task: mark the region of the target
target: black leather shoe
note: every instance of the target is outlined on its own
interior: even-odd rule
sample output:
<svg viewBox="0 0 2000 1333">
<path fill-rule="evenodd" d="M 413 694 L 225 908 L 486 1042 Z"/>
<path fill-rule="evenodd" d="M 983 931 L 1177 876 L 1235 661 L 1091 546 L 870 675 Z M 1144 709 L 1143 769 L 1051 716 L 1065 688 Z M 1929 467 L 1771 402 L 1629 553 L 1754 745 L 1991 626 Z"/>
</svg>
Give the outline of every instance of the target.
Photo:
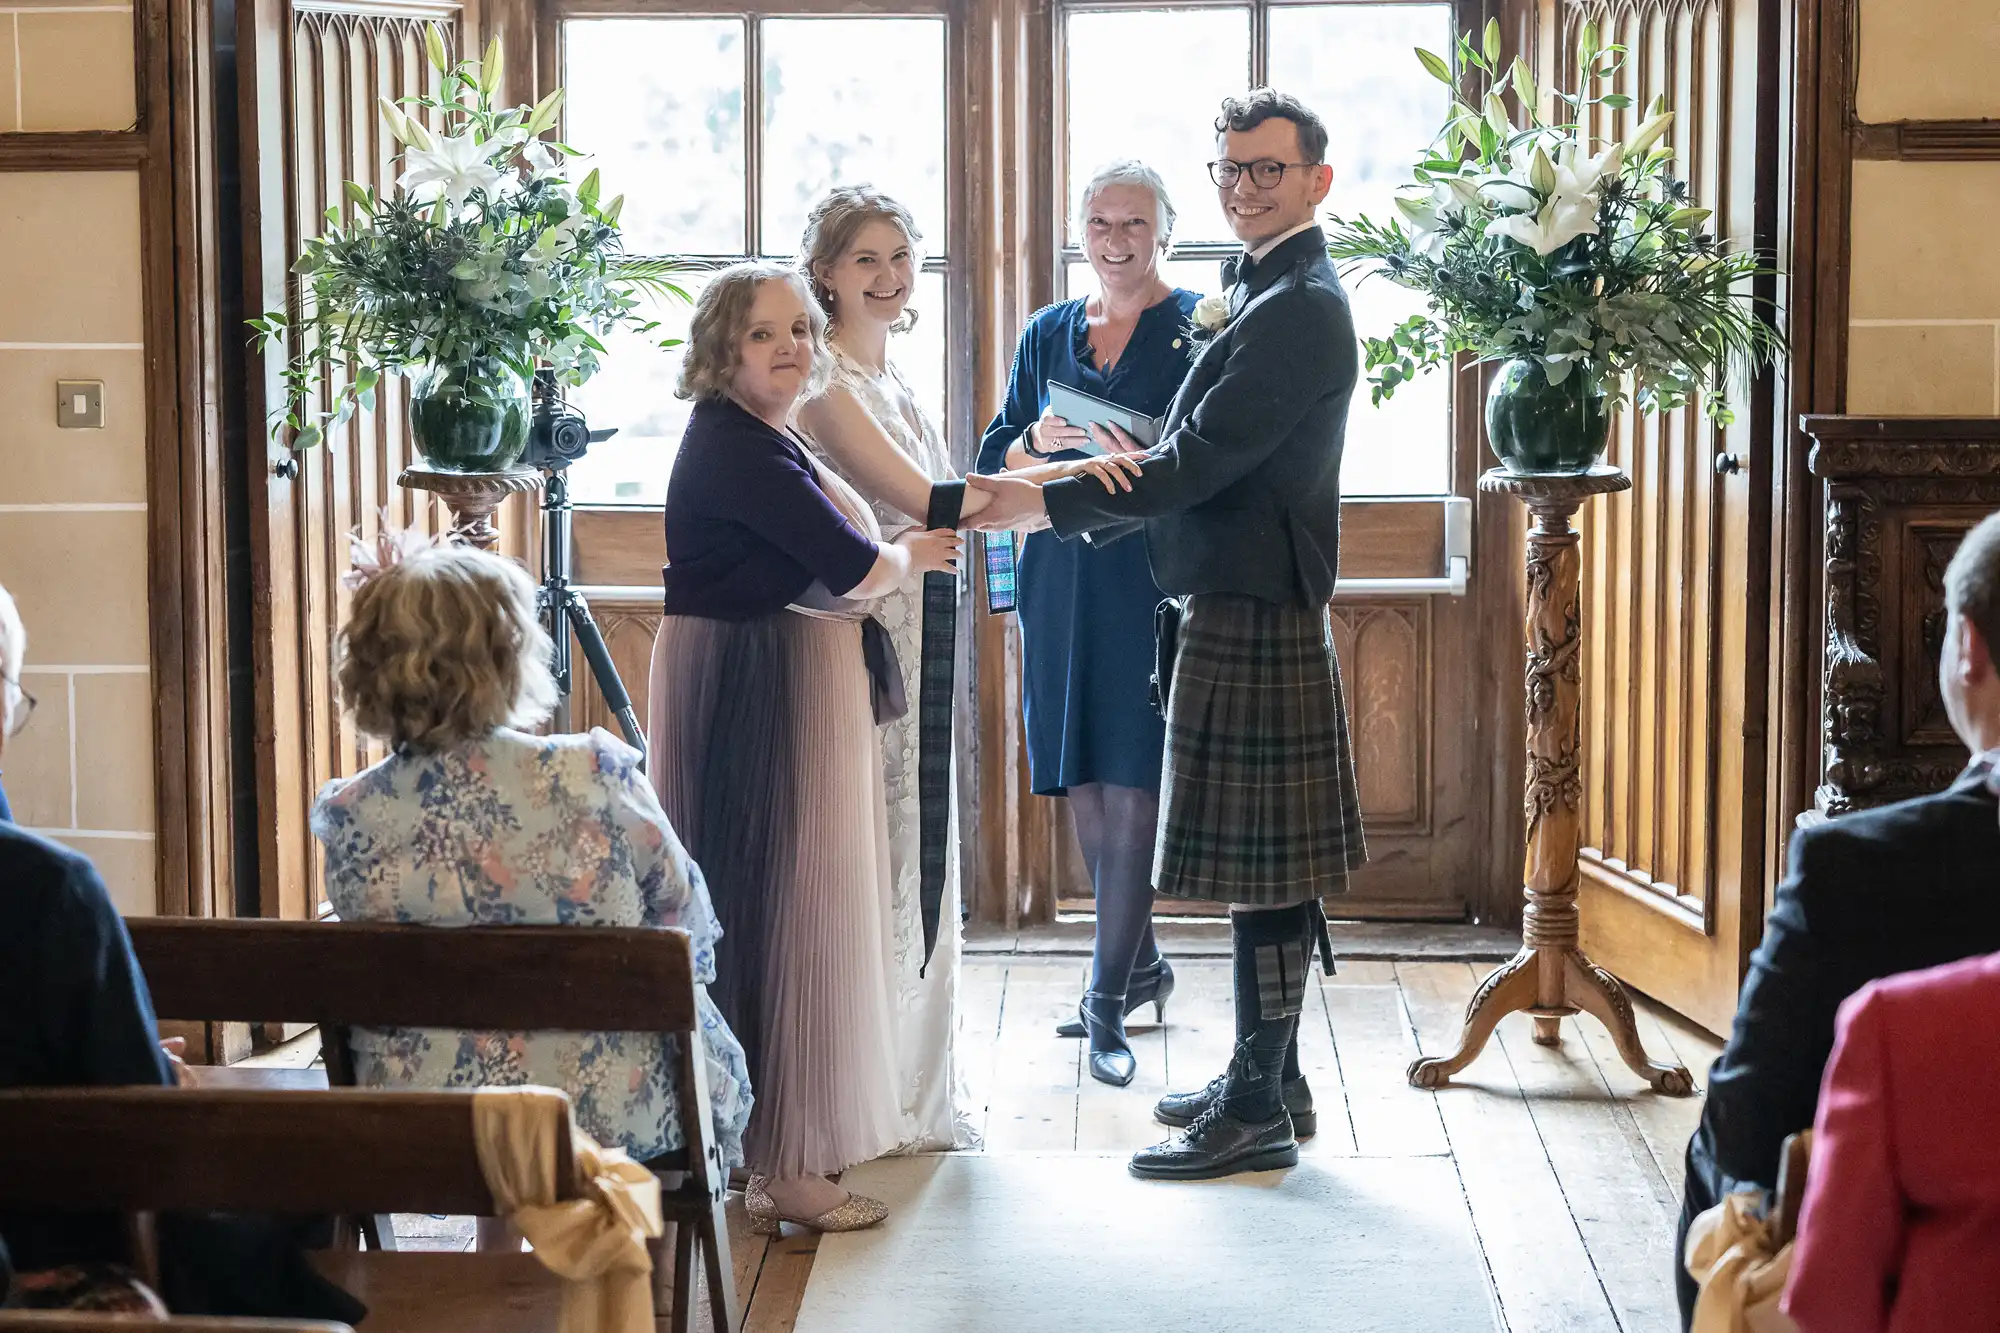
<svg viewBox="0 0 2000 1333">
<path fill-rule="evenodd" d="M 1091 1076 L 1099 1082 L 1121 1087 L 1128 1085 L 1136 1074 L 1136 1061 L 1124 1032 L 1122 1019 L 1125 997 L 1087 990 L 1079 1007 L 1079 1017 L 1089 1031 L 1089 1068 Z"/>
<path fill-rule="evenodd" d="M 1175 975 L 1165 956 L 1159 956 L 1151 967 L 1133 969 L 1125 997 L 1124 1014 L 1127 1018 L 1148 1002 L 1155 1004 L 1155 1023 L 1163 1022 L 1164 1005 L 1175 989 Z M 1056 1035 L 1065 1038 L 1082 1038 L 1088 1033 L 1080 1015 L 1076 1020 L 1067 1021 L 1057 1026 Z"/>
<path fill-rule="evenodd" d="M 1190 1093 L 1168 1094 L 1156 1104 L 1154 1115 L 1157 1122 L 1172 1127 L 1187 1127 L 1196 1119 L 1221 1095 L 1226 1075 L 1216 1078 L 1203 1088 Z M 1301 1077 L 1281 1084 L 1281 1100 L 1292 1121 L 1293 1136 L 1297 1140 L 1309 1139 L 1316 1134 L 1316 1114 L 1310 1088 L 1305 1078 Z"/>
<path fill-rule="evenodd" d="M 1277 1169 L 1297 1165 L 1299 1155 L 1289 1116 L 1281 1110 L 1272 1120 L 1243 1121 L 1230 1114 L 1223 1102 L 1217 1101 L 1193 1121 L 1182 1134 L 1133 1155 L 1129 1169 L 1133 1174 L 1147 1178 L 1181 1180 L 1205 1180 L 1247 1172 Z"/>
</svg>

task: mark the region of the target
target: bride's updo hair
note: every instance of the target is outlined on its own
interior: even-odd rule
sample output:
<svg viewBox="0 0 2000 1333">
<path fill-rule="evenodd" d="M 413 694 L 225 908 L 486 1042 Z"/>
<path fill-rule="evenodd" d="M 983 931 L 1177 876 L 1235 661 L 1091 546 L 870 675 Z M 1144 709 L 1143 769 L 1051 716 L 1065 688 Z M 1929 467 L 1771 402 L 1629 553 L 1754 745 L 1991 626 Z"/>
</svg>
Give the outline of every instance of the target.
<svg viewBox="0 0 2000 1333">
<path fill-rule="evenodd" d="M 908 207 L 868 183 L 834 187 L 809 210 L 801 242 L 799 263 L 815 299 L 831 321 L 834 317 L 833 294 L 820 275 L 847 254 L 861 230 L 871 221 L 886 220 L 900 228 L 920 264 L 922 236 Z M 918 312 L 907 304 L 893 330 L 906 333 L 916 325 Z"/>
</svg>

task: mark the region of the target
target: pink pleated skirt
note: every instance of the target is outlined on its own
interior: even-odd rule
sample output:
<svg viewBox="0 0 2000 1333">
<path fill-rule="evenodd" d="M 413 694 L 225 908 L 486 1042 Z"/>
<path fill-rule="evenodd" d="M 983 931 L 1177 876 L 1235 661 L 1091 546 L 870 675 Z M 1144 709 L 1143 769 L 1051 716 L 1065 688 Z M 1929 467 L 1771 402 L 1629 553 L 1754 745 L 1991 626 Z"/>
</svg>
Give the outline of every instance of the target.
<svg viewBox="0 0 2000 1333">
<path fill-rule="evenodd" d="M 744 1142 L 749 1168 L 767 1175 L 831 1174 L 896 1148 L 901 1116 L 893 1042 L 891 881 L 885 790 L 858 623 L 786 612 L 746 622 L 667 616 L 657 634 L 651 665 L 649 710 L 650 772 L 662 806 L 702 872 L 723 928 L 711 994 L 747 1052 L 755 1106 Z"/>
</svg>

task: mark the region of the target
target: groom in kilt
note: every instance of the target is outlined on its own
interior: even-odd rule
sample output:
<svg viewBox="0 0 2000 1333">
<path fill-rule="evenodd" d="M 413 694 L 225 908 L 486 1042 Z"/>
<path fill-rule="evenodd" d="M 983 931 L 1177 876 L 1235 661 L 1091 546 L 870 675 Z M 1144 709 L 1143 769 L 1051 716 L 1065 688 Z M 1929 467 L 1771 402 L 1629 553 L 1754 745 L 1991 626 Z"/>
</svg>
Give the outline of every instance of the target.
<svg viewBox="0 0 2000 1333">
<path fill-rule="evenodd" d="M 1101 446 L 1140 455 L 1130 490 L 1110 494 L 1090 476 L 1036 486 L 1006 477 L 968 477 L 968 484 L 995 494 L 977 527 L 1052 527 L 1060 537 L 1102 543 L 1142 529 L 1155 578 L 1173 598 L 1161 611 L 1168 734 L 1154 875 L 1160 895 L 1232 904 L 1237 1042 L 1229 1068 L 1202 1090 L 1162 1098 L 1155 1118 L 1184 1132 L 1133 1157 L 1131 1170 L 1145 1177 L 1200 1179 L 1296 1164 L 1297 1139 L 1315 1131 L 1315 1112 L 1297 1057 L 1297 1029 L 1313 952 L 1333 967 L 1320 899 L 1343 892 L 1365 856 L 1349 733 L 1327 607 L 1335 587 L 1344 429 L 1360 366 L 1349 307 L 1313 216 L 1331 186 L 1325 125 L 1294 97 L 1263 88 L 1225 101 L 1216 124 L 1219 154 L 1210 167 L 1224 212 L 1245 253 L 1226 264 L 1227 303 L 1204 301 L 1189 336 L 1204 340 L 1168 413 L 1159 445 L 1144 452 L 1117 427 L 1090 427 Z"/>
</svg>

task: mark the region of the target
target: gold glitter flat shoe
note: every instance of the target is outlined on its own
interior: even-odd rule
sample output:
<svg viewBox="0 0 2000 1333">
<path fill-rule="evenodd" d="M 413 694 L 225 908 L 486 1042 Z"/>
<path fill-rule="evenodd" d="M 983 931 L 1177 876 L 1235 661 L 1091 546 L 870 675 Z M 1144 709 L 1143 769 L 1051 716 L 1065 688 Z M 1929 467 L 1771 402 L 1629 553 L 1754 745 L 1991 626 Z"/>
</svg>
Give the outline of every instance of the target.
<svg viewBox="0 0 2000 1333">
<path fill-rule="evenodd" d="M 812 1218 L 794 1217 L 781 1213 L 769 1195 L 764 1177 L 753 1175 L 743 1195 L 752 1234 L 778 1236 L 785 1221 L 823 1233 L 851 1232 L 875 1226 L 888 1216 L 890 1210 L 881 1201 L 851 1192 L 843 1203 Z"/>
</svg>

